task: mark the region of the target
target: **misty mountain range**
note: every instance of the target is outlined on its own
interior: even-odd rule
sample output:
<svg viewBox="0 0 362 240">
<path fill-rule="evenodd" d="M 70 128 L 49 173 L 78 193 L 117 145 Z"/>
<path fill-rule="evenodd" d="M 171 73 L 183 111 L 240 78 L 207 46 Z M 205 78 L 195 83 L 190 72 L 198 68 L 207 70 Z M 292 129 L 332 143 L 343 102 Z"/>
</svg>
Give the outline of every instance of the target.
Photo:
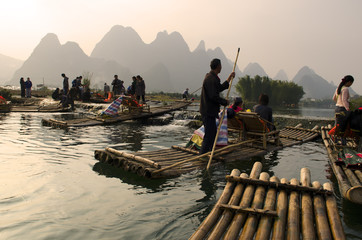
<svg viewBox="0 0 362 240">
<path fill-rule="evenodd" d="M 192 92 L 201 87 L 205 75 L 209 70 L 209 63 L 212 58 L 219 58 L 222 62 L 223 68 L 220 78 L 225 79 L 232 70 L 233 62 L 227 59 L 221 48 L 211 49 L 206 50 L 204 41 L 201 41 L 195 50 L 191 51 L 182 36 L 177 31 L 169 34 L 165 31 L 158 33 L 156 39 L 149 44 L 144 43 L 138 34 L 130 27 L 116 25 L 96 45 L 90 56 L 86 55 L 76 42 L 68 42 L 62 45 L 56 35 L 52 33 L 47 34 L 36 47 L 28 59 L 23 62 L 0 54 L 0 70 L 0 84 L 19 85 L 20 77 L 30 77 L 34 85 L 43 83 L 47 86 L 56 87 L 62 87 L 61 73 L 65 73 L 71 81 L 77 76 L 87 73 L 93 74 L 91 81 L 92 86 L 101 89 L 106 81 L 109 85 L 113 79 L 113 75 L 117 74 L 119 78 L 125 81 L 125 87 L 131 84 L 131 76 L 140 75 L 144 78 L 146 85 L 146 91 L 181 92 L 187 87 Z M 304 98 L 331 98 L 337 86 L 325 80 L 308 67 L 303 67 L 291 81 L 303 86 L 305 93 Z M 242 72 L 237 67 L 236 72 L 237 77 L 248 75 L 252 77 L 256 75 L 263 76 L 269 76 L 258 63 L 249 63 Z M 285 72 L 281 69 L 273 79 L 280 80 L 289 80 Z"/>
</svg>

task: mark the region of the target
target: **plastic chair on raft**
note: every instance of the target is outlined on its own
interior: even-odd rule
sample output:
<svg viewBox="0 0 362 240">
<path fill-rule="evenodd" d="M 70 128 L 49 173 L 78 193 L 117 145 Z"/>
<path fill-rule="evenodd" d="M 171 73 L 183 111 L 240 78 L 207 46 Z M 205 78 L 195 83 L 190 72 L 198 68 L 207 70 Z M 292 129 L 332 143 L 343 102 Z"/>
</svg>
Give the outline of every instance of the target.
<svg viewBox="0 0 362 240">
<path fill-rule="evenodd" d="M 263 148 L 266 149 L 268 142 L 276 144 L 277 146 L 281 145 L 279 134 L 279 130 L 270 131 L 267 124 L 274 126 L 273 124 L 262 118 L 256 113 L 252 112 L 238 112 L 234 118 L 228 120 L 228 129 L 230 130 L 239 132 L 239 140 L 246 140 L 249 138 L 253 138 L 260 139 L 262 143 Z"/>
</svg>

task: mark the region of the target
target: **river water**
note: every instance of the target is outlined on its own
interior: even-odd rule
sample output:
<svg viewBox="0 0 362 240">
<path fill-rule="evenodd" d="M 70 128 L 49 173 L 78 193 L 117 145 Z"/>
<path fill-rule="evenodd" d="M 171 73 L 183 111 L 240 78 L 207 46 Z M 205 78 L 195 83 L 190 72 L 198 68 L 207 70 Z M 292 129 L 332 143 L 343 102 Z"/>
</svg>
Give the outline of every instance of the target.
<svg viewBox="0 0 362 240">
<path fill-rule="evenodd" d="M 168 148 L 173 145 L 184 145 L 194 130 L 184 125 L 188 120 L 173 120 L 170 124 L 158 125 L 132 121 L 110 126 L 99 126 L 62 130 L 41 126 L 41 118 L 59 118 L 63 114 L 36 113 L 11 113 L 0 116 L 0 146 L 1 152 L 0 167 L 0 239 L 174 239 L 188 239 L 208 214 L 219 197 L 225 185 L 225 175 L 230 174 L 232 169 L 237 168 L 249 174 L 254 161 L 262 161 L 265 171 L 280 178 L 299 178 L 301 168 L 308 167 L 311 171 L 312 180 L 337 184 L 329 167 L 325 148 L 320 140 L 295 146 L 271 153 L 265 156 L 218 166 L 208 173 L 203 170 L 196 171 L 171 179 L 149 180 L 98 162 L 94 157 L 94 150 L 112 147 L 120 150 L 143 151 Z M 342 199 L 335 187 L 341 217 L 348 239 L 362 239 L 362 207 Z M 333 112 L 326 110 L 326 116 L 318 116 L 323 111 L 308 109 L 309 115 L 317 117 L 333 117 Z M 294 111 L 279 112 L 279 114 L 310 116 L 304 111 Z"/>
</svg>

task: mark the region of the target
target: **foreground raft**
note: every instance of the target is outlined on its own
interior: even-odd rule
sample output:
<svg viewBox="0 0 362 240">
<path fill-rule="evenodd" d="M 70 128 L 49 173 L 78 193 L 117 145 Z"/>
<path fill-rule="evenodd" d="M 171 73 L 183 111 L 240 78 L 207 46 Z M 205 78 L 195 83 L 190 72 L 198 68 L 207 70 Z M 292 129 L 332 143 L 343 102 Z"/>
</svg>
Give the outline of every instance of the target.
<svg viewBox="0 0 362 240">
<path fill-rule="evenodd" d="M 339 149 L 341 145 L 336 145 L 334 141 L 333 141 L 328 133 L 328 131 L 332 128 L 328 127 L 322 127 L 321 130 L 322 138 L 328 154 L 329 160 L 330 165 L 337 180 L 340 192 L 343 197 L 348 200 L 358 204 L 362 204 L 362 171 L 358 170 L 351 169 L 344 166 L 337 165 L 335 161 L 338 161 L 338 155 Z M 357 146 L 354 141 L 348 141 L 345 147 L 356 148 Z"/>
<path fill-rule="evenodd" d="M 280 179 L 275 176 L 270 177 L 268 173 L 261 172 L 262 166 L 261 162 L 256 162 L 251 171 L 250 176 L 235 169 L 231 173 L 231 175 L 226 176 L 227 182 L 223 192 L 214 207 L 190 238 L 190 240 L 209 239 L 273 239 L 277 240 L 284 239 L 346 239 L 330 183 L 325 183 L 322 188 L 320 183 L 316 181 L 312 183 L 309 169 L 305 168 L 301 169 L 300 181 L 294 178 L 289 181 L 284 178 Z"/>
<path fill-rule="evenodd" d="M 197 169 L 205 168 L 208 162 L 210 152 L 200 156 L 197 151 L 178 146 L 173 146 L 169 149 L 131 153 L 117 150 L 109 147 L 103 150 L 95 150 L 95 158 L 101 162 L 112 165 L 148 178 L 168 178 L 178 176 L 184 173 L 190 172 Z M 296 127 L 287 127 L 281 130 L 279 135 L 281 144 L 277 145 L 273 143 L 268 143 L 266 148 L 263 147 L 263 143 L 256 139 L 250 139 L 233 143 L 225 147 L 215 150 L 213 160 L 211 164 L 213 166 L 220 164 L 224 162 L 247 159 L 256 156 L 262 156 L 271 151 L 279 150 L 283 148 L 309 141 L 319 136 L 319 131 L 315 130 L 301 128 L 298 124 Z"/>
<path fill-rule="evenodd" d="M 129 120 L 143 119 L 158 116 L 177 110 L 181 109 L 186 107 L 192 103 L 192 101 L 179 101 L 172 104 L 155 107 L 149 107 L 146 112 L 145 110 L 136 111 L 129 113 L 122 113 L 118 116 L 109 118 L 95 117 L 90 117 L 82 118 L 67 120 L 62 121 L 54 119 L 42 119 L 42 124 L 45 126 L 50 126 L 54 128 L 58 128 L 65 129 L 71 127 L 80 127 L 100 125 L 107 125 Z"/>
</svg>

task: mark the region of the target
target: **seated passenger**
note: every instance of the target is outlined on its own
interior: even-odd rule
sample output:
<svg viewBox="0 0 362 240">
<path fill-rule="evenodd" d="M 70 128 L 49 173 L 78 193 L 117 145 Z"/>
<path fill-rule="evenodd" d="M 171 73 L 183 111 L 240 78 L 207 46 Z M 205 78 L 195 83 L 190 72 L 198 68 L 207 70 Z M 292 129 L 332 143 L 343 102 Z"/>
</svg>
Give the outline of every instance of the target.
<svg viewBox="0 0 362 240">
<path fill-rule="evenodd" d="M 270 131 L 271 131 L 275 130 L 275 126 L 273 125 L 272 108 L 268 107 L 269 99 L 268 95 L 264 94 L 260 94 L 259 99 L 259 104 L 253 107 L 254 111 L 255 112 L 259 114 L 261 118 L 265 119 L 267 122 L 267 126 L 269 130 Z"/>
</svg>

